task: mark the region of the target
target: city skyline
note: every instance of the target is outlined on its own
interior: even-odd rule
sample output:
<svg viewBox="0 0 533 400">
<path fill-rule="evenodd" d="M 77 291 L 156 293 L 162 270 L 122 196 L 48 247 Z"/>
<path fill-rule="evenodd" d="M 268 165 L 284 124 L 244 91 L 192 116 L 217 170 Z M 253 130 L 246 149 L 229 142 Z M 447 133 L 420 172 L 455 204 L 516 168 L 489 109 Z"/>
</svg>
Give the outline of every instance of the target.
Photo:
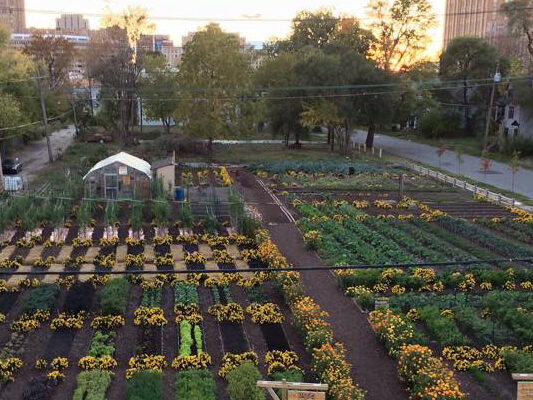
<svg viewBox="0 0 533 400">
<path fill-rule="evenodd" d="M 263 42 L 273 37 L 286 38 L 290 33 L 290 21 L 300 9 L 315 10 L 321 7 L 331 8 L 336 15 L 343 14 L 355 15 L 365 21 L 367 0 L 296 0 L 289 2 L 274 0 L 267 2 L 252 2 L 241 0 L 234 0 L 222 2 L 215 0 L 199 0 L 193 3 L 180 1 L 154 0 L 147 5 L 134 0 L 97 0 L 82 5 L 65 0 L 26 0 L 26 19 L 27 27 L 46 28 L 55 28 L 55 19 L 62 13 L 71 13 L 82 14 L 89 20 L 91 28 L 99 28 L 101 16 L 108 10 L 117 13 L 132 5 L 139 5 L 146 7 L 157 27 L 156 32 L 160 34 L 168 34 L 176 45 L 181 45 L 181 37 L 195 31 L 213 21 L 219 23 L 224 30 L 231 32 L 237 32 L 251 42 Z M 445 0 L 430 0 L 438 17 L 438 25 L 429 35 L 434 39 L 428 49 L 428 54 L 435 57 L 442 47 L 443 25 L 442 21 L 445 10 Z M 233 19 L 245 19 L 242 21 L 229 21 Z"/>
</svg>

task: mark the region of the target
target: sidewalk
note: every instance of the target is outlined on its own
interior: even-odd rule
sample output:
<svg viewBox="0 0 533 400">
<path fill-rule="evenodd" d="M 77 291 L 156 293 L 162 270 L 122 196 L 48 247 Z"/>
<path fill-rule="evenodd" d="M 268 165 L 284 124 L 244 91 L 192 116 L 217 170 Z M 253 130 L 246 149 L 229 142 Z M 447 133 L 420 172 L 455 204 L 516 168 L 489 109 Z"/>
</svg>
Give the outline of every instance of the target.
<svg viewBox="0 0 533 400">
<path fill-rule="evenodd" d="M 423 163 L 424 164 L 447 171 L 454 174 L 458 174 L 458 165 L 455 152 L 448 150 L 442 155 L 440 163 L 436 147 L 431 146 L 389 136 L 378 134 L 375 137 L 374 146 L 392 154 Z M 468 155 L 463 155 L 463 162 L 460 169 L 461 175 L 470 179 L 490 185 L 510 192 L 512 188 L 512 172 L 510 166 L 506 164 L 494 161 L 489 172 L 485 174 L 481 169 L 481 158 Z M 533 199 L 533 170 L 521 168 L 515 175 L 515 192 Z M 354 143 L 364 143 L 366 139 L 366 132 L 362 131 L 358 131 L 351 135 Z"/>
</svg>

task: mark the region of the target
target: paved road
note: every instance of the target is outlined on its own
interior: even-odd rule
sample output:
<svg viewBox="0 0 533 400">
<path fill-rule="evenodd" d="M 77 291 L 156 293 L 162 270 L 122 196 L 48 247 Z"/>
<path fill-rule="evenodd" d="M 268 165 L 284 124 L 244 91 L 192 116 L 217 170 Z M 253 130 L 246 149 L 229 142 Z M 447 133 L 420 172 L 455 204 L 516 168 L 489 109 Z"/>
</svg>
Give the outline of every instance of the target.
<svg viewBox="0 0 533 400">
<path fill-rule="evenodd" d="M 32 142 L 25 146 L 14 154 L 16 156 L 21 160 L 23 166 L 21 175 L 26 183 L 30 183 L 41 169 L 49 163 L 49 158 L 46 140 L 46 137 L 37 141 Z M 53 157 L 57 158 L 58 154 L 64 152 L 73 142 L 75 135 L 75 127 L 72 125 L 67 128 L 54 132 L 50 135 Z"/>
<path fill-rule="evenodd" d="M 427 165 L 442 169 L 454 174 L 458 174 L 458 165 L 456 156 L 454 151 L 446 151 L 442 156 L 440 166 L 436 147 L 410 141 L 389 136 L 377 134 L 375 138 L 375 147 L 380 148 L 389 153 L 423 163 Z M 490 170 L 486 175 L 481 169 L 481 158 L 468 155 L 463 155 L 463 162 L 461 166 L 461 175 L 474 180 L 488 184 L 501 189 L 510 191 L 512 188 L 512 173 L 509 165 L 498 162 L 493 162 Z M 515 192 L 533 199 L 533 170 L 521 168 L 517 173 L 515 177 Z M 352 135 L 352 140 L 356 143 L 363 143 L 366 139 L 366 132 L 358 131 Z"/>
</svg>

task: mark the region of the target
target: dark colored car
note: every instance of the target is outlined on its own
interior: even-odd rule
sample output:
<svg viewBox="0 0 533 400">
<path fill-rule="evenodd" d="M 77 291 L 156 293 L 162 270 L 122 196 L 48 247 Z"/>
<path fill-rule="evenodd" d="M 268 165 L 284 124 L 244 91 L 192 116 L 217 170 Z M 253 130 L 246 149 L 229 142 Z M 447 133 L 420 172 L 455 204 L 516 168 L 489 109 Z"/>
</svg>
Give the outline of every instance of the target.
<svg viewBox="0 0 533 400">
<path fill-rule="evenodd" d="M 2 161 L 2 173 L 8 175 L 14 175 L 20 173 L 21 169 L 22 169 L 22 165 L 18 158 L 9 158 Z"/>
</svg>

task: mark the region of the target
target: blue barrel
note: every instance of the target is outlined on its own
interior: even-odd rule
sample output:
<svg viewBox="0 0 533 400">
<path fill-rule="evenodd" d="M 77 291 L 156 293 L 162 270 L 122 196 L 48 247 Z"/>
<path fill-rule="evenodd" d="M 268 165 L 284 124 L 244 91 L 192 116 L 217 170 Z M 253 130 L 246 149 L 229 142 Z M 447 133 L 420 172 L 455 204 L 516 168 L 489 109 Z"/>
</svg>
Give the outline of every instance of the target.
<svg viewBox="0 0 533 400">
<path fill-rule="evenodd" d="M 179 201 L 183 201 L 184 199 L 184 189 L 182 188 L 175 188 L 175 200 Z"/>
</svg>

